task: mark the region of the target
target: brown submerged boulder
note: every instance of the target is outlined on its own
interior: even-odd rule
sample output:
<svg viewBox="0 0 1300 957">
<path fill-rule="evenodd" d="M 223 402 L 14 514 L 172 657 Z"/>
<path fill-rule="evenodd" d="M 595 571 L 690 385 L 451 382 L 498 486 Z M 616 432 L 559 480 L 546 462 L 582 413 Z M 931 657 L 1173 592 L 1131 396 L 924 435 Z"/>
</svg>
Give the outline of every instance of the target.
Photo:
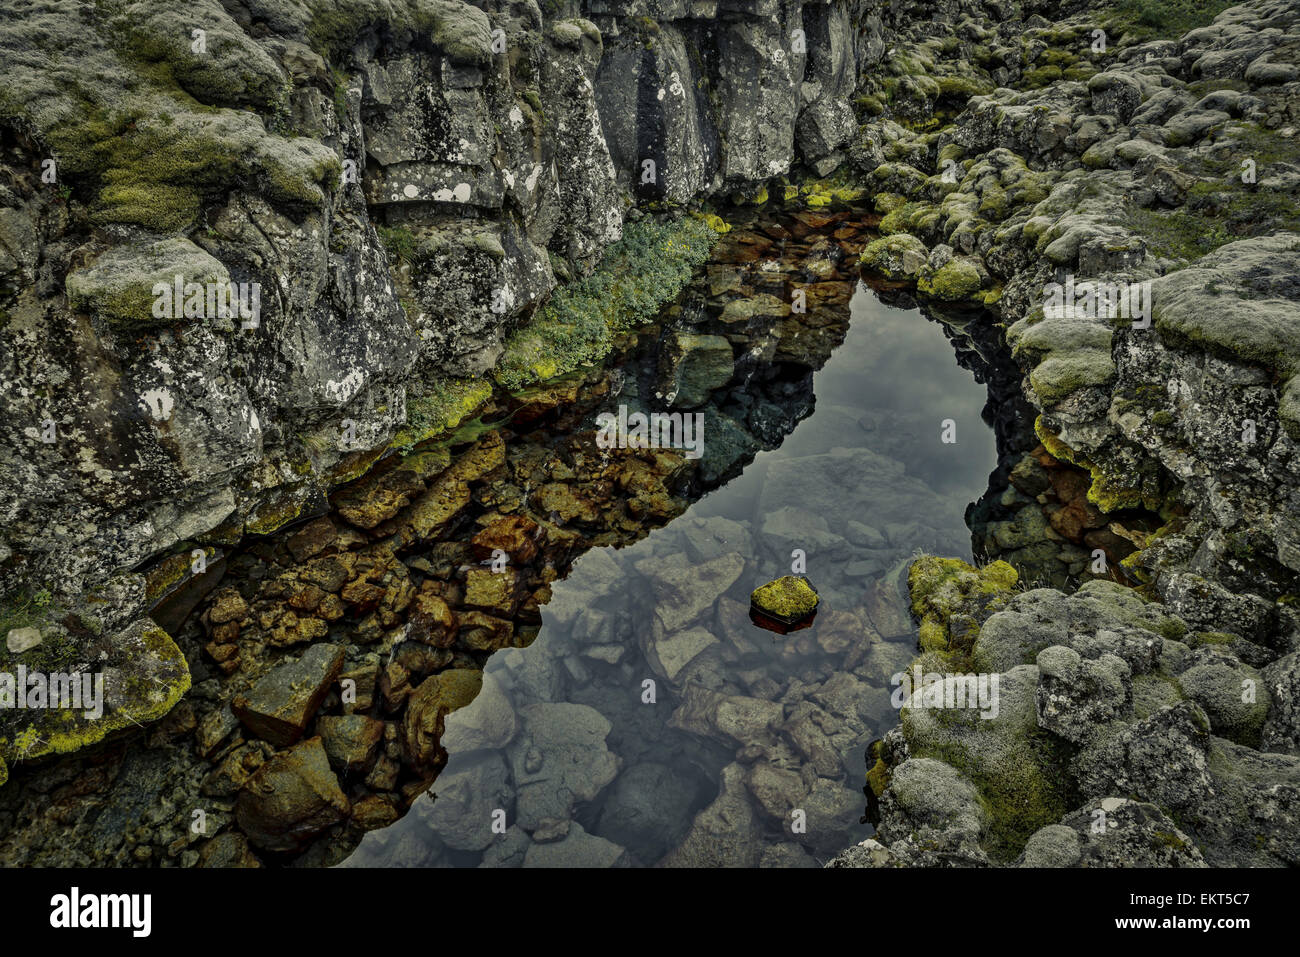
<svg viewBox="0 0 1300 957">
<path fill-rule="evenodd" d="M 235 817 L 240 828 L 254 846 L 273 852 L 290 852 L 304 846 L 322 832 L 346 819 L 351 814 L 351 804 L 338 785 L 320 738 L 314 737 L 272 757 L 247 782 L 236 798 Z"/>
</svg>

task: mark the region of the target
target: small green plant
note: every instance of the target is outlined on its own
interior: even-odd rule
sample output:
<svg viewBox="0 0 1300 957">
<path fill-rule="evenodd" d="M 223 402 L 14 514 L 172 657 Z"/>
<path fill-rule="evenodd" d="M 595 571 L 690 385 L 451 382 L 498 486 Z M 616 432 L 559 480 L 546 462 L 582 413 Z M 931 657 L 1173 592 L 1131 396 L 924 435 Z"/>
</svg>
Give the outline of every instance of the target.
<svg viewBox="0 0 1300 957">
<path fill-rule="evenodd" d="M 1194 29 L 1210 24 L 1218 14 L 1234 4 L 1237 0 L 1121 0 L 1114 7 L 1110 18 L 1103 21 L 1105 27 L 1121 29 L 1139 39 L 1158 36 L 1176 38 Z"/>
<path fill-rule="evenodd" d="M 388 251 L 399 260 L 408 264 L 413 264 L 419 261 L 422 257 L 421 249 L 418 240 L 406 226 L 392 227 L 378 226 L 377 230 L 380 240 Z"/>
</svg>

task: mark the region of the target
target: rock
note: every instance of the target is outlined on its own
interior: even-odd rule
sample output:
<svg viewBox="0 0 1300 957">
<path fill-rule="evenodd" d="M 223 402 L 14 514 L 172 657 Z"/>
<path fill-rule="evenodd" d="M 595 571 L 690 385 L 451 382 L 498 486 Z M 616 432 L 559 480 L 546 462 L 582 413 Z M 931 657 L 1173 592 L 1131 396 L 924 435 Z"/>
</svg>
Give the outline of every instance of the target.
<svg viewBox="0 0 1300 957">
<path fill-rule="evenodd" d="M 1072 828 L 1062 824 L 1046 825 L 1031 836 L 1026 843 L 1024 851 L 1019 861 L 1020 866 L 1034 868 L 1059 868 L 1077 866 L 1082 854 L 1080 835 Z"/>
<path fill-rule="evenodd" d="M 635 566 L 637 571 L 651 580 L 655 601 L 655 615 L 666 631 L 675 632 L 694 621 L 705 609 L 709 608 L 739 578 L 745 567 L 745 562 L 741 555 L 733 552 L 700 564 L 690 564 L 680 555 L 640 559 Z"/>
<path fill-rule="evenodd" d="M 580 868 L 595 869 L 621 866 L 624 862 L 625 852 L 623 848 L 604 838 L 589 834 L 577 822 L 571 823 L 566 835 L 561 841 L 531 844 L 524 857 L 522 867 L 557 868 Z"/>
<path fill-rule="evenodd" d="M 787 825 L 792 821 L 791 812 L 797 808 L 801 809 L 809 790 L 800 774 L 793 770 L 776 767 L 766 762 L 758 762 L 749 769 L 745 777 L 746 787 L 753 796 L 758 808 L 777 823 Z"/>
<path fill-rule="evenodd" d="M 10 629 L 6 638 L 6 648 L 10 654 L 20 654 L 26 651 L 39 646 L 42 642 L 42 636 L 39 628 L 30 626 Z"/>
<path fill-rule="evenodd" d="M 233 588 L 223 588 L 214 593 L 208 612 L 211 623 L 217 625 L 229 622 L 239 622 L 248 615 L 248 606 L 238 591 Z"/>
<path fill-rule="evenodd" d="M 416 812 L 422 824 L 427 827 L 444 843 L 453 849 L 467 851 L 482 851 L 498 839 L 493 829 L 495 811 L 508 812 L 512 804 L 512 790 L 507 782 L 508 770 L 504 759 L 500 754 L 490 753 L 458 760 L 439 776 L 429 793 L 431 798 L 422 798 L 416 804 Z"/>
<path fill-rule="evenodd" d="M 793 843 L 783 843 L 776 845 L 769 845 L 763 848 L 758 865 L 761 868 L 794 869 L 818 868 L 817 860 L 810 855 L 801 845 Z"/>
<path fill-rule="evenodd" d="M 248 692 L 236 695 L 231 705 L 234 715 L 255 735 L 280 747 L 289 746 L 301 737 L 343 667 L 344 650 L 337 645 L 317 644 L 308 649 L 297 661 L 277 667 L 255 683 Z"/>
<path fill-rule="evenodd" d="M 950 766 L 940 761 L 928 758 L 910 758 L 893 769 L 890 789 L 886 793 L 881 813 L 880 839 L 886 843 L 903 838 L 913 832 L 958 830 L 966 832 L 977 839 L 982 836 L 987 825 L 987 818 L 974 785 Z"/>
<path fill-rule="evenodd" d="M 492 616 L 480 611 L 467 610 L 460 613 L 458 642 L 463 646 L 474 651 L 494 651 L 514 645 L 514 626 L 512 621 Z"/>
<path fill-rule="evenodd" d="M 408 609 L 408 627 L 407 636 L 413 640 L 441 648 L 446 648 L 454 644 L 457 635 L 459 623 L 455 614 L 444 599 L 432 593 L 421 591 L 414 596 Z"/>
<path fill-rule="evenodd" d="M 475 556 L 481 560 L 491 560 L 497 551 L 504 552 L 511 563 L 518 565 L 527 565 L 537 553 L 536 539 L 539 525 L 524 515 L 513 515 L 502 517 L 486 526 L 471 539 Z"/>
<path fill-rule="evenodd" d="M 1036 690 L 1039 676 L 1036 666 L 1019 666 L 998 676 L 996 709 L 921 707 L 929 688 L 916 689 L 901 710 L 903 731 L 912 757 L 932 757 L 963 768 L 979 768 L 979 777 L 971 779 L 989 812 L 990 842 L 1018 853 L 1025 839 L 1041 826 L 1058 820 L 1065 811 L 1064 783 L 1057 766 L 1064 758 L 1059 745 L 1037 734 Z M 956 685 L 961 676 L 947 676 L 935 689 L 943 691 L 943 700 L 956 700 Z"/>
<path fill-rule="evenodd" d="M 316 728 L 332 766 L 342 771 L 364 773 L 369 769 L 384 735 L 384 722 L 359 714 L 335 716 L 322 716 L 317 721 Z"/>
<path fill-rule="evenodd" d="M 400 811 L 389 798 L 379 795 L 369 795 L 353 803 L 352 819 L 355 824 L 365 831 L 377 830 L 395 823 L 400 817 Z"/>
<path fill-rule="evenodd" d="M 1206 867 L 1205 860 L 1191 839 L 1154 805 L 1121 798 L 1110 797 L 1089 802 L 1063 819 L 1060 824 L 1073 830 L 1077 838 L 1077 858 L 1071 858 L 1076 847 L 1058 830 L 1054 829 L 1034 842 L 1034 856 L 1036 860 L 1049 856 L 1060 860 L 1064 866 L 1095 867 Z M 1019 863 L 1029 867 L 1029 850 Z"/>
<path fill-rule="evenodd" d="M 656 861 L 680 840 L 689 824 L 698 792 L 695 782 L 675 768 L 652 761 L 631 766 L 619 775 L 603 805 L 595 832 L 628 849 L 644 862 Z"/>
<path fill-rule="evenodd" d="M 1256 670 L 1230 658 L 1216 658 L 1188 668 L 1178 676 L 1178 682 L 1186 696 L 1202 706 L 1215 733 L 1238 743 L 1254 746 L 1259 744 L 1262 727 L 1269 709 L 1270 700 L 1264 680 Z"/>
<path fill-rule="evenodd" d="M 220 706 L 210 711 L 199 721 L 195 736 L 196 746 L 200 755 L 209 758 L 226 739 L 239 725 L 239 721 L 228 706 Z"/>
<path fill-rule="evenodd" d="M 403 754 L 407 761 L 419 767 L 430 767 L 438 762 L 443 751 L 440 743 L 444 731 L 446 715 L 469 704 L 478 693 L 482 685 L 482 672 L 475 668 L 458 668 L 428 677 L 417 687 L 407 703 L 407 710 L 402 722 L 400 740 Z"/>
<path fill-rule="evenodd" d="M 485 672 L 480 692 L 471 703 L 459 710 L 446 721 L 442 742 L 444 749 L 453 754 L 485 749 L 504 749 L 514 737 L 518 723 L 511 699 L 502 688 L 499 678 L 490 672 Z"/>
<path fill-rule="evenodd" d="M 811 844 L 821 850 L 837 850 L 842 839 L 838 836 L 853 828 L 862 818 L 864 807 L 864 797 L 862 788 L 851 788 L 839 781 L 818 776 L 804 799 L 801 808 L 805 813 L 806 835 L 796 835 L 797 839 Z M 786 817 L 785 832 L 792 833 L 792 818 Z"/>
<path fill-rule="evenodd" d="M 669 719 L 668 725 L 694 734 L 711 737 L 729 745 L 744 746 L 770 739 L 785 714 L 780 702 L 751 697 L 725 694 L 709 690 L 698 684 L 690 683 L 684 689 L 681 703 Z"/>
<path fill-rule="evenodd" d="M 272 852 L 288 852 L 298 849 L 332 826 L 345 820 L 351 812 L 351 806 L 329 766 L 328 758 L 319 738 L 311 738 L 271 758 L 246 783 L 236 798 L 235 817 L 242 831 L 253 845 Z"/>
<path fill-rule="evenodd" d="M 733 763 L 722 769 L 720 794 L 710 805 L 697 813 L 685 837 L 660 863 L 666 867 L 756 867 L 760 858 L 761 828 L 744 782 L 745 770 L 741 765 Z"/>
<path fill-rule="evenodd" d="M 532 842 L 529 834 L 513 824 L 486 849 L 479 867 L 483 868 L 500 867 L 521 867 Z"/>
<path fill-rule="evenodd" d="M 1142 100 L 1142 92 L 1139 83 L 1128 75 L 1118 71 L 1107 71 L 1094 75 L 1088 82 L 1088 88 L 1092 99 L 1090 112 L 1094 114 L 1112 116 L 1122 123 L 1127 123 Z"/>
<path fill-rule="evenodd" d="M 732 346 L 726 337 L 677 332 L 674 336 L 670 355 L 675 357 L 667 376 L 671 384 L 666 392 L 672 395 L 673 408 L 694 409 L 705 403 L 712 392 L 725 386 L 732 379 L 734 363 Z"/>
<path fill-rule="evenodd" d="M 66 281 L 66 292 L 71 306 L 110 322 L 128 327 L 145 327 L 161 324 L 155 313 L 155 285 L 161 283 L 170 292 L 179 275 L 181 284 L 196 283 L 201 287 L 209 283 L 229 285 L 231 276 L 222 263 L 189 240 L 181 237 L 171 237 L 163 239 L 144 240 L 110 249 L 88 268 L 68 274 Z M 184 307 L 173 310 L 174 319 L 184 319 Z M 233 321 L 226 319 L 228 327 L 233 329 Z"/>
<path fill-rule="evenodd" d="M 707 649 L 718 644 L 718 639 L 702 627 L 696 627 L 684 631 L 666 635 L 657 639 L 651 638 L 647 648 L 647 659 L 658 674 L 665 676 L 671 681 L 675 681 L 687 665 Z"/>
<path fill-rule="evenodd" d="M 923 242 L 907 233 L 896 233 L 873 241 L 866 246 L 861 256 L 860 263 L 865 269 L 879 273 L 890 279 L 915 275 L 926 266 L 929 255 L 929 251 Z"/>
<path fill-rule="evenodd" d="M 1036 696 L 1038 724 L 1075 744 L 1084 743 L 1099 731 L 1099 727 L 1123 716 L 1131 708 L 1131 669 L 1123 659 L 1107 653 L 1097 660 L 1083 660 L 1074 649 L 1057 645 L 1043 650 L 1037 657 L 1039 680 Z"/>
<path fill-rule="evenodd" d="M 820 599 L 806 578 L 787 575 L 757 588 L 751 594 L 751 606 L 755 611 L 789 625 L 795 624 L 806 619 L 815 613 Z"/>
<path fill-rule="evenodd" d="M 199 852 L 199 866 L 206 868 L 254 868 L 263 866 L 252 851 L 243 835 L 234 831 L 227 831 L 217 835 L 205 843 Z"/>
<path fill-rule="evenodd" d="M 1179 812 L 1198 806 L 1210 795 L 1213 786 L 1208 767 L 1210 742 L 1209 723 L 1202 708 L 1190 702 L 1184 702 L 1159 710 L 1148 718 L 1107 734 L 1080 752 L 1074 759 L 1072 768 L 1081 793 L 1088 798 L 1122 793 Z"/>
<path fill-rule="evenodd" d="M 576 802 L 592 801 L 616 777 L 620 762 L 604 741 L 611 729 L 610 722 L 594 709 L 586 705 L 562 703 L 537 703 L 520 708 L 519 714 L 523 727 L 509 750 L 516 791 L 516 820 L 520 827 L 532 831 L 547 819 L 571 820 Z"/>
<path fill-rule="evenodd" d="M 504 618 L 512 617 L 520 602 L 520 578 L 515 570 L 507 567 L 499 572 L 487 569 L 473 568 L 466 573 L 464 602 L 468 606 Z"/>
<path fill-rule="evenodd" d="M 1268 665 L 1261 673 L 1271 704 L 1269 712 L 1262 730 L 1262 743 L 1265 750 L 1300 755 L 1300 652 L 1293 652 Z"/>
</svg>

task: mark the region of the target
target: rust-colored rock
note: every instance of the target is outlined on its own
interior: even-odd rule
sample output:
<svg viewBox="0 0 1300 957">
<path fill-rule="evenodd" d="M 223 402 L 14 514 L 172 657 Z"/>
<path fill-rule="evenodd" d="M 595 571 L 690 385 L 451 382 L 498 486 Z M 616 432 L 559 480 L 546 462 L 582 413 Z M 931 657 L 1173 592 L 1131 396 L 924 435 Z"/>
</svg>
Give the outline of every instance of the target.
<svg viewBox="0 0 1300 957">
<path fill-rule="evenodd" d="M 273 852 L 287 852 L 299 849 L 324 831 L 346 819 L 351 811 L 351 804 L 340 788 L 320 738 L 314 737 L 272 757 L 247 782 L 236 799 L 235 816 L 240 828 L 254 846 Z"/>
</svg>

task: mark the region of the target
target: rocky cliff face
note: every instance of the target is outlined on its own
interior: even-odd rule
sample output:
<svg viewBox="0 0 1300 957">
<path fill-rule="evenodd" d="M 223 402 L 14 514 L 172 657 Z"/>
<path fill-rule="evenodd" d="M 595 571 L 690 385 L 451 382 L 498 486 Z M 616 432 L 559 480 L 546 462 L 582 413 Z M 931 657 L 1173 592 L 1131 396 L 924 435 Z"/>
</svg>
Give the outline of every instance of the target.
<svg viewBox="0 0 1300 957">
<path fill-rule="evenodd" d="M 407 418 L 406 401 L 449 379 L 479 381 L 497 365 L 506 333 L 528 319 L 561 278 L 583 274 L 618 237 L 633 198 L 678 205 L 727 190 L 754 188 L 802 163 L 827 173 L 856 127 L 848 103 L 858 73 L 857 2 L 469 3 L 452 0 L 206 3 L 11 4 L 0 30 L 6 77 L 0 127 L 0 411 L 11 426 L 0 436 L 0 559 L 6 591 L 46 588 L 71 597 L 177 547 L 219 548 L 248 533 L 266 533 L 316 506 L 325 490 L 373 462 Z M 229 282 L 257 291 L 257 315 L 222 315 L 208 292 Z M 157 309 L 156 284 L 171 285 L 181 281 L 174 307 Z"/>
</svg>

